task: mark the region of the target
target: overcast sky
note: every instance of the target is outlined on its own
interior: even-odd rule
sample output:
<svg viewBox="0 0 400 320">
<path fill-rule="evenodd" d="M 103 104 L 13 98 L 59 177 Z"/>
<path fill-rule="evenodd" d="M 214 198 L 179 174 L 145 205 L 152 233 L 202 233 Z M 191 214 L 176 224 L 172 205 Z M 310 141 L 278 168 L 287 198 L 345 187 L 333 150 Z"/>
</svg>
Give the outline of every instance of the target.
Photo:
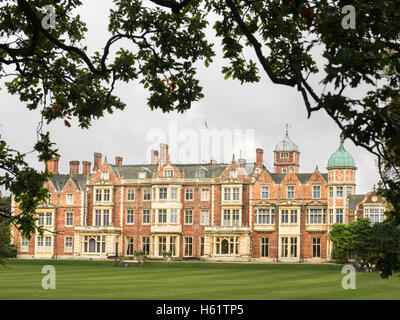
<svg viewBox="0 0 400 320">
<path fill-rule="evenodd" d="M 254 134 L 254 143 L 247 143 L 253 150 L 245 155 L 247 161 L 255 162 L 255 148 L 260 147 L 264 149 L 264 164 L 273 167 L 273 148 L 285 136 L 285 124 L 289 122 L 289 137 L 300 147 L 300 172 L 312 172 L 318 164 L 319 171 L 326 172 L 327 159 L 338 149 L 340 130 L 324 111 L 314 112 L 309 120 L 301 95 L 295 89 L 274 84 L 262 73 L 261 81 L 257 84 L 241 84 L 236 80 L 225 80 L 220 71 L 224 63 L 220 58 L 219 41 L 215 45 L 217 56 L 214 63 L 208 68 L 200 67 L 198 76 L 204 89 L 205 97 L 184 114 L 172 113 L 164 114 L 160 111 L 151 111 L 146 104 L 147 92 L 137 83 L 119 84 L 116 93 L 128 105 L 124 111 L 118 111 L 99 120 L 95 120 L 90 130 L 83 130 L 77 127 L 77 121 L 72 121 L 72 128 L 65 127 L 62 120 L 58 120 L 43 129 L 50 131 L 52 140 L 56 143 L 60 154 L 59 173 L 69 173 L 69 160 L 89 161 L 93 162 L 93 152 L 100 152 L 113 164 L 115 156 L 123 156 L 123 164 L 136 164 L 149 162 L 149 151 L 157 141 L 150 141 L 150 137 L 157 132 L 164 132 L 168 138 L 170 125 L 177 126 L 177 131 L 180 136 L 200 135 L 206 121 L 209 129 L 234 133 L 235 129 L 252 130 Z M 5 91 L 4 80 L 1 84 L 0 99 L 0 135 L 8 142 L 9 146 L 23 152 L 31 151 L 36 139 L 36 128 L 40 118 L 39 112 L 27 110 L 24 103 L 20 102 L 16 96 L 12 96 Z M 87 22 L 89 30 L 87 37 L 90 49 L 102 49 L 107 38 L 107 21 L 109 1 L 87 1 L 80 10 L 83 20 Z M 356 193 L 367 193 L 379 178 L 374 156 L 346 139 L 345 147 L 353 156 L 357 166 L 357 184 Z M 171 150 L 171 161 L 182 163 L 185 157 L 177 159 L 175 155 L 194 144 L 189 140 L 178 142 L 178 149 Z M 44 166 L 31 153 L 26 160 L 33 166 L 40 169 Z M 213 157 L 220 161 L 229 161 L 233 155 L 213 152 Z M 189 162 L 198 162 L 205 159 L 195 153 L 189 155 Z M 235 145 L 235 158 L 239 158 L 239 149 L 245 150 L 245 146 Z M 173 145 L 174 141 L 160 141 Z"/>
</svg>

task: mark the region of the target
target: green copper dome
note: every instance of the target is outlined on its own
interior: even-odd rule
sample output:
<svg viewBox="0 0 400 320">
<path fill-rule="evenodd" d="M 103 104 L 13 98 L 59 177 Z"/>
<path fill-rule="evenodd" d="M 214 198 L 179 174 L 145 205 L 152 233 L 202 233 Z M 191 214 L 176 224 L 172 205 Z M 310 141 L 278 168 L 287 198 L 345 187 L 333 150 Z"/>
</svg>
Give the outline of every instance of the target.
<svg viewBox="0 0 400 320">
<path fill-rule="evenodd" d="M 331 155 L 329 159 L 327 168 L 340 167 L 356 167 L 354 160 L 350 153 L 348 153 L 345 149 L 343 145 L 343 142 L 341 142 L 339 147 L 337 151 Z"/>
</svg>

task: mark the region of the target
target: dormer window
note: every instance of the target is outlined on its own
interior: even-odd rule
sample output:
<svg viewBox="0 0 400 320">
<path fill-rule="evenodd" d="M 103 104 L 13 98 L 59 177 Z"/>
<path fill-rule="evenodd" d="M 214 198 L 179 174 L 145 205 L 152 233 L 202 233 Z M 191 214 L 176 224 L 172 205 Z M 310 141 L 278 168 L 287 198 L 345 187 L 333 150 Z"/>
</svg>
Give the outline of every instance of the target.
<svg viewBox="0 0 400 320">
<path fill-rule="evenodd" d="M 105 180 L 109 179 L 109 172 L 107 171 L 102 171 L 101 176 L 102 179 Z"/>
<path fill-rule="evenodd" d="M 146 172 L 139 172 L 139 179 L 145 179 L 147 176 Z"/>
<path fill-rule="evenodd" d="M 169 170 L 164 170 L 164 177 L 173 177 L 173 170 L 167 169 Z"/>
<path fill-rule="evenodd" d="M 230 178 L 235 179 L 233 178 L 237 178 L 237 171 L 235 170 L 230 170 Z"/>
<path fill-rule="evenodd" d="M 197 171 L 196 174 L 197 178 L 204 178 L 205 176 L 205 172 L 203 171 Z"/>
</svg>

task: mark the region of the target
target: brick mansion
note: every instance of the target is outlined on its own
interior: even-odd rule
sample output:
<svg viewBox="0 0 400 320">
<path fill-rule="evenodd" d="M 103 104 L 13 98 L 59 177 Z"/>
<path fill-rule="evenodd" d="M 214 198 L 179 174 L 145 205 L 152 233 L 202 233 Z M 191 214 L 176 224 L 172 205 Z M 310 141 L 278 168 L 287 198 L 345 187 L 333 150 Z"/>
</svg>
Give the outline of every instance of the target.
<svg viewBox="0 0 400 320">
<path fill-rule="evenodd" d="M 83 160 L 81 172 L 79 161 L 70 161 L 70 171 L 67 175 L 58 172 L 58 158 L 47 162 L 47 169 L 54 174 L 45 185 L 51 197 L 37 209 L 38 219 L 36 223 L 45 229 L 43 236 L 36 234 L 29 240 L 21 236 L 17 229 L 13 231 L 13 243 L 18 246 L 18 257 L 33 258 L 105 258 L 115 256 L 133 256 L 135 251 L 143 251 L 149 258 L 161 258 L 166 251 L 176 258 L 198 258 L 207 260 L 245 261 L 318 262 L 329 261 L 332 248 L 328 235 L 332 225 L 336 223 L 348 223 L 358 216 L 364 216 L 375 222 L 384 220 L 385 201 L 373 191 L 362 195 L 356 194 L 356 164 L 341 142 L 338 149 L 327 160 L 327 172 L 320 172 L 317 167 L 312 173 L 300 173 L 300 148 L 291 140 L 287 132 L 285 138 L 277 144 L 274 150 L 274 170 L 268 170 L 264 165 L 262 148 L 256 149 L 256 163 L 248 163 L 243 159 L 232 159 L 231 163 L 173 164 L 168 155 L 168 145 L 162 143 L 159 150 L 152 150 L 150 165 L 124 165 L 122 157 L 116 157 L 113 164 L 107 162 L 100 153 L 94 153 L 94 164 Z M 17 204 L 12 200 L 13 213 L 20 213 Z"/>
</svg>

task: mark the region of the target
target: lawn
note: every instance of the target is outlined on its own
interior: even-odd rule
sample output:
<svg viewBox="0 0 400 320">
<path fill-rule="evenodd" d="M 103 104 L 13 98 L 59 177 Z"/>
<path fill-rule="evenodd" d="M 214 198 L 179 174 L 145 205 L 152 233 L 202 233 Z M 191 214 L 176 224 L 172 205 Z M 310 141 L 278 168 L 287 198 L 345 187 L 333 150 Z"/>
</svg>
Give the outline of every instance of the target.
<svg viewBox="0 0 400 320">
<path fill-rule="evenodd" d="M 147 262 L 141 267 L 115 267 L 112 261 L 35 260 L 25 260 L 9 259 L 5 268 L 0 266 L 0 299 L 400 299 L 400 277 L 396 275 L 388 280 L 381 280 L 377 273 L 356 273 L 356 290 L 344 290 L 341 286 L 342 274 L 340 265 L 280 264 L 207 263 L 203 262 Z M 43 275 L 41 271 L 44 265 L 54 265 L 56 272 L 56 290 L 43 290 L 41 284 Z"/>
</svg>

